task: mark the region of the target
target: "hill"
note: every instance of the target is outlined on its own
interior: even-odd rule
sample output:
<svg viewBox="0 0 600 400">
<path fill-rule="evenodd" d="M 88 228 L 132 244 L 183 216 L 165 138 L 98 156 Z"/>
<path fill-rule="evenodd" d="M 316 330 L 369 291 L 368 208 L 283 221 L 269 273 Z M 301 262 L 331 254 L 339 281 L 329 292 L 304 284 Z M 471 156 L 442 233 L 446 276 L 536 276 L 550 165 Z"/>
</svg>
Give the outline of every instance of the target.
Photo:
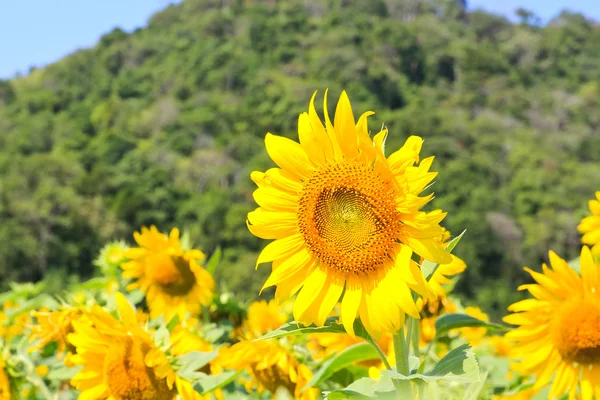
<svg viewBox="0 0 600 400">
<path fill-rule="evenodd" d="M 370 0 L 301 0 L 281 1 L 187 0 L 153 16 L 146 27 L 129 34 L 117 29 L 101 37 L 97 46 L 77 52 L 52 65 L 0 85 L 0 286 L 12 280 L 38 280 L 46 276 L 89 276 L 93 271 L 90 263 L 103 243 L 114 238 L 127 238 L 142 225 L 154 224 L 165 231 L 176 225 L 187 230 L 192 241 L 209 253 L 222 246 L 225 262 L 216 275 L 229 288 L 254 297 L 269 267 L 255 273 L 253 266 L 262 244 L 250 235 L 245 226 L 245 214 L 254 207 L 249 172 L 271 166 L 262 143 L 267 130 L 296 139 L 296 123 L 314 90 L 329 88 L 333 98 L 346 88 L 357 113 L 373 109 L 372 127 L 384 123 L 389 128 L 388 149 L 397 148 L 410 133 L 425 137 L 424 155 L 436 155 L 435 206 L 450 212 L 445 224 L 454 233 L 469 229 L 457 252 L 469 266 L 457 289 L 491 307 L 504 307 L 518 282 L 523 281 L 522 265 L 538 268 L 550 248 L 568 259 L 579 254 L 578 221 L 586 212 L 587 201 L 600 186 L 600 27 L 581 15 L 564 12 L 545 27 L 536 26 L 526 11 L 520 24 L 480 11 L 467 12 L 462 1 Z"/>
</svg>

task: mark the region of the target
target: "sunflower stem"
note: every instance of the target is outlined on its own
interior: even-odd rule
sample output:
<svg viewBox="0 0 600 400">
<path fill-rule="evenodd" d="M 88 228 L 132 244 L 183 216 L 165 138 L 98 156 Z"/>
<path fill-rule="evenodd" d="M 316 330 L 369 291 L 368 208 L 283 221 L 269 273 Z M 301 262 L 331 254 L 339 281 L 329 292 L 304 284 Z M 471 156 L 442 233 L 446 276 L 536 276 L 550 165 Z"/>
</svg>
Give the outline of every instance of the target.
<svg viewBox="0 0 600 400">
<path fill-rule="evenodd" d="M 387 369 L 391 370 L 392 368 L 386 356 L 380 347 L 373 339 L 371 336 L 367 336 L 369 337 L 365 339 L 375 350 Z"/>
<path fill-rule="evenodd" d="M 412 339 L 412 345 L 413 353 L 416 357 L 420 358 L 419 340 L 420 338 L 420 325 L 417 321 L 413 322 Z"/>
<path fill-rule="evenodd" d="M 401 328 L 393 337 L 394 350 L 396 359 L 396 369 L 398 373 L 404 376 L 409 376 L 409 365 L 408 361 L 409 353 L 409 343 L 407 343 L 404 332 L 404 328 Z M 410 382 L 407 380 L 397 380 L 395 385 L 402 398 L 412 398 Z M 407 327 L 412 319 L 408 316 Z"/>
<path fill-rule="evenodd" d="M 413 334 L 413 330 L 414 320 L 412 317 L 407 317 L 408 319 L 406 323 L 406 331 L 405 348 L 405 352 L 407 355 L 407 362 L 408 360 L 408 356 L 410 353 L 410 346 Z"/>
</svg>

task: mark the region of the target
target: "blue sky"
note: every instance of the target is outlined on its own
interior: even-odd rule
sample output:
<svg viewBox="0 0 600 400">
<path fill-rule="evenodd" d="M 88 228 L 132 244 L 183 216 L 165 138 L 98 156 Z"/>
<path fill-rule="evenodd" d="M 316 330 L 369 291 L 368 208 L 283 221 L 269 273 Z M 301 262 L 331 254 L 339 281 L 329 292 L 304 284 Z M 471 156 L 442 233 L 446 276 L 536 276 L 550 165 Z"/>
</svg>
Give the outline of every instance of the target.
<svg viewBox="0 0 600 400">
<path fill-rule="evenodd" d="M 27 73 L 31 65 L 39 67 L 58 60 L 77 49 L 93 46 L 102 34 L 106 33 L 118 26 L 127 31 L 143 26 L 151 15 L 176 0 L 0 0 L 0 80 L 14 76 L 16 72 Z M 600 0 L 467 0 L 470 8 L 482 8 L 511 17 L 515 9 L 521 6 L 534 11 L 545 23 L 564 8 L 582 12 L 600 22 Z"/>
</svg>

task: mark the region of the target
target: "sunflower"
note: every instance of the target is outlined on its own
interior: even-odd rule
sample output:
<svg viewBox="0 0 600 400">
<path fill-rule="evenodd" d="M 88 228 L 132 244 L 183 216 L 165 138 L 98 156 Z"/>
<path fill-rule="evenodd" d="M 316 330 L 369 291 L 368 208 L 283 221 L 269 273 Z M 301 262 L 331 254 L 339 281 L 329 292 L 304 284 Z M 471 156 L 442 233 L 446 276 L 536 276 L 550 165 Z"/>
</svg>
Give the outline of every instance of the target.
<svg viewBox="0 0 600 400">
<path fill-rule="evenodd" d="M 287 316 L 280 306 L 280 305 L 275 299 L 268 302 L 262 301 L 253 302 L 248 308 L 247 318 L 242 327 L 245 336 L 250 339 L 257 338 L 269 332 L 278 328 L 287 322 Z"/>
<path fill-rule="evenodd" d="M 82 318 L 85 318 L 83 311 L 81 309 L 70 306 L 63 306 L 59 311 L 33 311 L 32 314 L 37 320 L 37 324 L 32 327 L 32 341 L 39 339 L 39 343 L 35 347 L 39 349 L 52 342 L 58 343 L 57 356 L 60 357 L 65 350 L 73 352 L 74 348 L 67 340 L 67 335 L 73 332 L 72 322 L 75 320 L 82 322 Z"/>
<path fill-rule="evenodd" d="M 287 319 L 287 315 L 281 308 L 276 300 L 253 302 L 248 308 L 247 316 L 237 333 L 239 341 L 230 347 L 220 349 L 218 357 L 211 364 L 211 368 L 218 368 L 233 369 L 239 371 L 246 369 L 252 378 L 245 385 L 248 391 L 255 389 L 260 393 L 268 389 L 274 396 L 278 390 L 285 390 L 294 398 L 306 400 L 317 399 L 318 390 L 314 389 L 301 390 L 312 378 L 312 371 L 305 365 L 298 362 L 294 356 L 284 344 L 289 344 L 289 340 L 284 339 L 280 342 L 274 339 L 254 341 L 268 332 L 281 326 Z"/>
<path fill-rule="evenodd" d="M 84 366 L 71 381 L 72 385 L 82 391 L 80 398 L 95 400 L 107 399 L 114 400 L 173 400 L 178 393 L 184 400 L 195 400 L 201 397 L 193 390 L 191 383 L 181 378 L 173 371 L 164 352 L 157 348 L 150 336 L 138 323 L 135 311 L 120 292 L 116 296 L 118 311 L 122 319 L 118 320 L 97 306 L 87 313 L 91 323 L 76 321 L 71 322 L 75 332 L 68 335 L 68 339 L 78 352 L 70 358 L 72 363 Z"/>
<path fill-rule="evenodd" d="M 429 284 L 436 297 L 436 300 L 446 297 L 447 293 L 443 286 L 451 282 L 449 278 L 451 276 L 457 275 L 463 272 L 466 268 L 465 262 L 461 259 L 452 254 L 451 255 L 451 262 L 439 265 L 429 280 Z M 437 238 L 444 248 L 448 245 L 451 233 L 444 228 L 442 228 L 443 234 L 441 238 Z"/>
<path fill-rule="evenodd" d="M 201 306 L 210 304 L 214 289 L 214 281 L 212 277 L 198 262 L 206 258 L 201 251 L 192 249 L 186 251 L 182 250 L 179 238 L 179 229 L 173 228 L 168 237 L 158 231 L 154 225 L 149 229 L 142 227 L 141 233 L 135 232 L 134 237 L 140 247 L 127 249 L 125 256 L 131 260 L 121 264 L 124 277 L 138 279 L 133 283 L 127 286 L 128 291 L 139 288 L 146 296 L 151 318 L 156 318 L 162 314 L 168 321 L 176 314 L 183 320 L 188 311 L 193 315 L 200 314 Z"/>
<path fill-rule="evenodd" d="M 481 343 L 487 332 L 487 329 L 482 327 L 467 327 L 459 329 L 461 335 L 468 341 L 471 346 L 476 346 Z M 464 309 L 464 313 L 470 316 L 479 320 L 488 322 L 490 317 L 486 314 L 478 307 L 469 306 Z"/>
<path fill-rule="evenodd" d="M 227 369 L 242 370 L 246 369 L 252 378 L 244 385 L 249 392 L 255 389 L 260 393 L 267 390 L 274 395 L 281 390 L 287 391 L 289 395 L 296 399 L 311 400 L 318 398 L 318 389 L 312 388 L 302 391 L 303 387 L 312 379 L 312 372 L 306 365 L 298 363 L 292 353 L 275 340 L 252 341 L 244 340 L 226 348 L 222 348 L 214 364 Z"/>
<path fill-rule="evenodd" d="M 600 257 L 600 191 L 595 192 L 596 200 L 590 200 L 588 204 L 592 215 L 584 218 L 578 226 L 578 230 L 583 234 L 582 241 L 585 244 L 592 245 L 592 252 L 596 257 Z"/>
<path fill-rule="evenodd" d="M 413 251 L 424 258 L 442 264 L 453 261 L 440 243 L 443 232 L 439 224 L 446 214 L 440 211 L 428 213 L 418 211 L 434 196 L 417 197 L 434 179 L 437 173 L 429 172 L 433 156 L 420 161 L 421 137 L 410 136 L 403 147 L 386 158 L 384 154 L 385 129 L 370 139 L 366 120 L 373 112 L 364 113 L 356 124 L 348 96 L 342 91 L 335 114 L 334 124 L 330 122 L 325 98 L 325 127 L 317 114 L 312 96 L 308 112 L 300 115 L 298 125 L 300 143 L 268 133 L 265 140 L 267 152 L 279 167 L 250 174 L 257 187 L 253 197 L 260 207 L 248 214 L 248 227 L 253 234 L 264 239 L 273 239 L 258 256 L 257 264 L 272 262 L 272 271 L 263 288 L 275 285 L 277 299 L 286 299 L 297 293 L 293 311 L 294 318 L 301 323 L 322 325 L 344 291 L 341 307 L 341 320 L 346 330 L 353 335 L 353 322 L 358 315 L 368 331 L 376 339 L 384 332 L 396 333 L 403 324 L 405 313 L 417 319 L 419 314 L 410 290 L 426 297 L 434 297 L 416 262 L 412 261 Z"/>
<path fill-rule="evenodd" d="M 0 400 L 11 400 L 11 389 L 9 377 L 5 369 L 6 365 L 4 360 L 0 355 Z"/>
<path fill-rule="evenodd" d="M 9 342 L 15 337 L 26 334 L 27 329 L 31 324 L 29 312 L 20 312 L 16 309 L 20 306 L 10 300 L 5 302 L 0 310 L 0 339 L 4 337 L 5 342 Z"/>
<path fill-rule="evenodd" d="M 423 346 L 429 343 L 436 336 L 435 322 L 438 317 L 447 313 L 455 313 L 458 309 L 454 301 L 444 295 L 443 297 L 439 297 L 434 300 L 429 300 L 425 302 L 421 310 L 421 318 L 419 321 L 419 345 Z"/>
<path fill-rule="evenodd" d="M 589 400 L 600 397 L 600 300 L 599 271 L 600 265 L 596 263 L 588 247 L 583 246 L 580 259 L 581 275 L 570 268 L 566 261 L 557 256 L 553 251 L 549 253 L 551 268 L 544 264 L 542 274 L 525 268 L 537 283 L 519 286 L 520 290 L 528 290 L 534 298 L 520 301 L 511 305 L 508 310 L 514 313 L 506 316 L 503 321 L 519 326 L 505 335 L 511 343 L 511 357 L 519 360 L 512 365 L 514 370 L 524 375 L 535 375 L 534 391 L 536 391 L 552 382 L 549 398 L 556 399 L 567 393 L 571 399 L 577 396 L 578 387 L 581 400 Z"/>
</svg>

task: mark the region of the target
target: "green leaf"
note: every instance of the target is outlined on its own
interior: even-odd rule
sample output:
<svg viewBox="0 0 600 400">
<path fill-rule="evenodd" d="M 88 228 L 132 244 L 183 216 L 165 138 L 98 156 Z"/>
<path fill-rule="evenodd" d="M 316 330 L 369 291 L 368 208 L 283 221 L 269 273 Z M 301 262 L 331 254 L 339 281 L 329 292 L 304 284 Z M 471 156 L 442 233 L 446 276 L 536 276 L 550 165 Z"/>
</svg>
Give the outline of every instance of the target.
<svg viewBox="0 0 600 400">
<path fill-rule="evenodd" d="M 106 290 L 107 281 L 106 277 L 96 277 L 87 280 L 83 282 L 71 285 L 70 285 L 68 289 L 70 292 L 74 292 L 88 290 Z"/>
<path fill-rule="evenodd" d="M 578 258 L 572 260 L 568 262 L 569 267 L 570 267 L 577 272 L 580 272 L 580 257 L 576 257 Z"/>
<path fill-rule="evenodd" d="M 220 262 L 221 261 L 222 251 L 220 247 L 217 247 L 211 256 L 206 265 L 205 269 L 212 275 L 214 275 L 216 268 Z"/>
<path fill-rule="evenodd" d="M 294 321 L 286 323 L 279 328 L 272 331 L 255 340 L 261 340 L 285 337 L 288 336 L 296 336 L 304 334 L 321 333 L 346 333 L 342 325 L 338 323 L 338 317 L 329 317 L 321 328 L 314 325 L 309 326 L 305 326 Z"/>
<path fill-rule="evenodd" d="M 466 344 L 464 344 L 446 354 L 434 367 L 430 372 L 424 374 L 424 375 L 434 379 L 445 379 L 447 380 L 473 382 L 480 380 L 478 364 L 472 349 Z"/>
<path fill-rule="evenodd" d="M 364 378 L 360 379 L 343 389 L 327 392 L 324 393 L 327 400 L 360 400 L 371 399 L 392 400 L 397 398 L 397 393 L 391 378 L 382 376 L 380 379 L 376 380 L 369 378 Z"/>
<path fill-rule="evenodd" d="M 162 326 L 161 325 L 154 333 L 153 337 L 153 341 L 160 349 L 164 349 L 166 350 L 169 346 L 169 341 L 170 333 L 166 327 Z"/>
<path fill-rule="evenodd" d="M 452 329 L 468 327 L 479 327 L 494 330 L 508 331 L 509 329 L 502 325 L 480 320 L 466 314 L 454 313 L 441 315 L 435 322 L 436 335 L 438 338 Z"/>
<path fill-rule="evenodd" d="M 204 352 L 192 351 L 181 356 L 177 358 L 177 363 L 180 367 L 177 372 L 181 376 L 186 379 L 190 380 L 194 380 L 196 373 L 202 368 L 212 361 L 216 357 L 218 353 L 217 351 L 208 352 Z"/>
<path fill-rule="evenodd" d="M 354 362 L 367 360 L 378 359 L 379 357 L 377 353 L 369 343 L 360 343 L 350 347 L 328 359 L 314 375 L 310 382 L 307 383 L 302 390 L 305 390 L 310 387 L 316 386 L 327 379 L 336 372 L 347 367 L 352 365 Z"/>
<path fill-rule="evenodd" d="M 174 328 L 178 325 L 179 321 L 179 317 L 178 314 L 177 314 L 172 317 L 172 318 L 168 323 L 166 327 L 169 332 L 172 332 Z"/>
<path fill-rule="evenodd" d="M 45 379 L 49 380 L 66 381 L 72 379 L 82 368 L 82 366 L 78 366 L 74 367 L 62 367 L 53 369 L 46 375 Z"/>
<path fill-rule="evenodd" d="M 141 303 L 145 296 L 143 292 L 141 290 L 137 289 L 128 293 L 126 297 L 127 297 L 130 302 L 131 303 L 135 305 Z"/>
<path fill-rule="evenodd" d="M 468 344 L 464 344 L 446 354 L 429 372 L 422 374 L 412 374 L 408 376 L 402 375 L 395 371 L 385 370 L 381 372 L 382 376 L 392 379 L 405 380 L 412 380 L 419 379 L 428 382 L 434 382 L 439 380 L 443 380 L 461 382 L 477 382 L 480 380 L 479 367 L 473 351 Z"/>
<path fill-rule="evenodd" d="M 478 382 L 474 382 L 469 385 L 465 391 L 463 398 L 463 400 L 475 400 L 479 399 L 485 383 L 487 378 L 487 372 L 485 372 L 480 375 L 480 379 Z"/>
<path fill-rule="evenodd" d="M 194 384 L 194 389 L 204 395 L 218 389 L 222 388 L 236 379 L 242 372 L 231 371 L 227 371 L 220 374 L 207 376 L 203 378 Z"/>
<path fill-rule="evenodd" d="M 286 323 L 279 328 L 270 332 L 255 340 L 261 340 L 285 337 L 288 336 L 296 336 L 305 334 L 326 333 L 338 333 L 342 334 L 346 332 L 342 324 L 338 323 L 339 319 L 336 315 L 328 318 L 323 326 L 319 327 L 314 325 L 305 326 L 294 321 Z M 355 333 L 357 337 L 366 338 L 368 337 L 366 330 L 360 321 L 361 320 L 356 320 L 354 324 Z"/>
<path fill-rule="evenodd" d="M 368 369 L 362 366 L 358 365 L 350 365 L 345 368 L 338 371 L 328 378 L 327 379 L 327 383 L 333 383 L 337 384 L 342 387 L 346 387 L 355 381 L 362 378 L 368 377 Z"/>
<path fill-rule="evenodd" d="M 421 270 L 423 274 L 426 278 L 429 281 L 437 269 L 439 264 L 433 262 L 426 259 L 421 265 Z M 461 234 L 451 240 L 446 247 L 446 250 L 451 253 L 463 236 L 467 230 L 464 230 Z"/>
</svg>

